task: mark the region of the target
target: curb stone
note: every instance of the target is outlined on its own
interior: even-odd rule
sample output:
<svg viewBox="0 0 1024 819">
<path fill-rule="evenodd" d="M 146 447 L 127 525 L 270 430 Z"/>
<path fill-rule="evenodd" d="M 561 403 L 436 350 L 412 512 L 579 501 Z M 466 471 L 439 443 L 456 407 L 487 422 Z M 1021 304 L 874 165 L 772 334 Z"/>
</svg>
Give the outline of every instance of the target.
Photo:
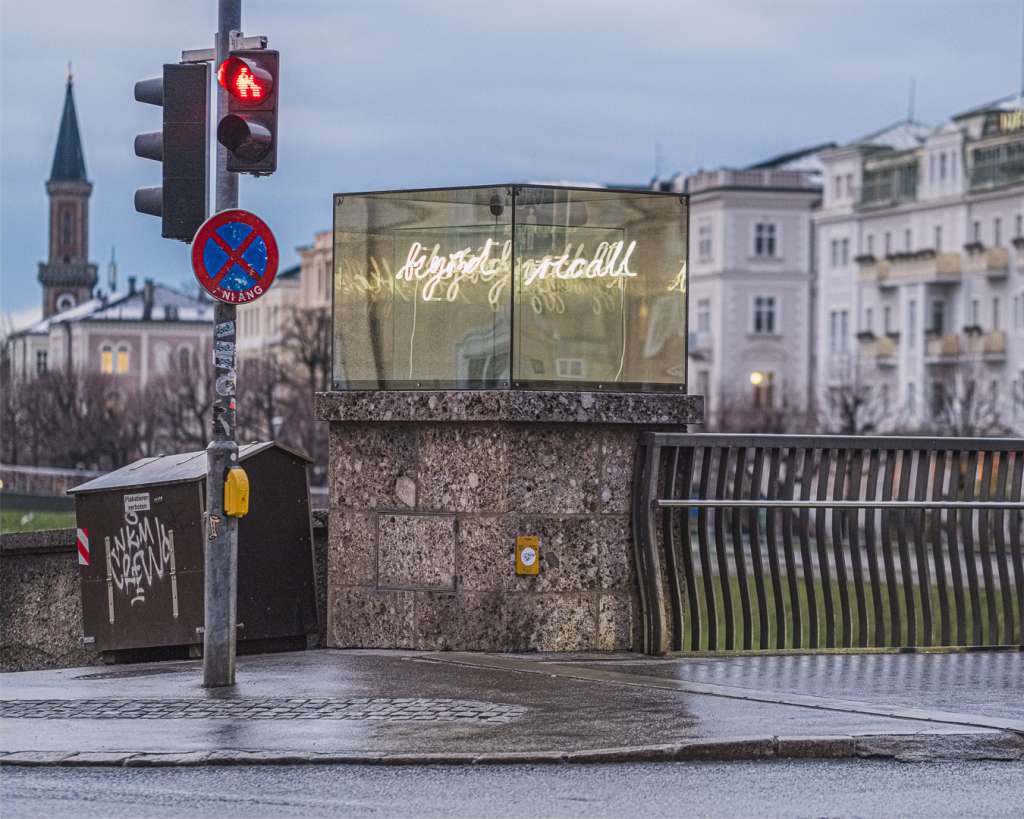
<svg viewBox="0 0 1024 819">
<path fill-rule="evenodd" d="M 730 739 L 689 741 L 676 744 L 600 748 L 584 750 L 465 753 L 431 753 L 252 751 L 228 749 L 182 753 L 29 751 L 0 753 L 0 766 L 111 767 L 181 767 L 246 765 L 352 764 L 401 766 L 422 765 L 571 764 L 590 764 L 685 761 L 702 762 L 745 761 L 772 759 L 891 759 L 908 762 L 942 760 L 985 761 L 1024 761 L 1024 737 L 1009 731 L 987 734 L 929 734 L 848 736 L 746 737 Z"/>
</svg>

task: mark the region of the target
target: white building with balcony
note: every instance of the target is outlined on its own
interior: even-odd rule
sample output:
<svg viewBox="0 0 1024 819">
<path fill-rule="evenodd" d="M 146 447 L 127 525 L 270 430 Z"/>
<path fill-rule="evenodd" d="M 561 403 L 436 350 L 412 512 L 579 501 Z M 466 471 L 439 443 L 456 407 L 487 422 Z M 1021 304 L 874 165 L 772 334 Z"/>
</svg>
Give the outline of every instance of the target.
<svg viewBox="0 0 1024 819">
<path fill-rule="evenodd" d="M 939 128 L 907 121 L 819 154 L 824 167 L 824 198 L 815 218 L 818 280 L 816 363 L 819 405 L 825 409 L 855 399 L 862 401 L 861 431 L 932 428 L 947 431 L 973 432 L 1024 427 L 1022 396 L 1024 366 L 1024 118 L 1018 98 L 1013 96 L 961 113 Z"/>
</svg>

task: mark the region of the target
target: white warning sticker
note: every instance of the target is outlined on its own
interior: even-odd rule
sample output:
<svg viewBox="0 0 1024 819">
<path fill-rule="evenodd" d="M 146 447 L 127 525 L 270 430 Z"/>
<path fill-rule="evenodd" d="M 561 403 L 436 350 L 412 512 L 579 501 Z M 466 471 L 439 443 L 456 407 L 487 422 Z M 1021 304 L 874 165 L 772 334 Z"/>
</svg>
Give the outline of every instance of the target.
<svg viewBox="0 0 1024 819">
<path fill-rule="evenodd" d="M 137 493 L 124 495 L 124 500 L 125 514 L 133 513 L 143 511 L 149 511 L 151 507 L 150 504 L 150 495 L 147 491 L 146 493 Z"/>
</svg>

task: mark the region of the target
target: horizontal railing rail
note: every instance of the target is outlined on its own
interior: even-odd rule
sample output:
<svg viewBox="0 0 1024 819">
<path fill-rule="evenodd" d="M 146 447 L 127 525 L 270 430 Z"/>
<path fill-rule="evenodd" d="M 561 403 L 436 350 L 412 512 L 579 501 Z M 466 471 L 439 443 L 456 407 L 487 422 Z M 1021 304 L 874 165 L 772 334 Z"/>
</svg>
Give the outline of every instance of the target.
<svg viewBox="0 0 1024 819">
<path fill-rule="evenodd" d="M 1024 556 L 1022 546 L 1024 440 L 1000 439 L 647 433 L 641 437 L 634 484 L 633 522 L 642 613 L 642 643 L 646 652 L 860 648 L 910 648 L 930 646 L 1012 646 L 1024 643 Z"/>
</svg>

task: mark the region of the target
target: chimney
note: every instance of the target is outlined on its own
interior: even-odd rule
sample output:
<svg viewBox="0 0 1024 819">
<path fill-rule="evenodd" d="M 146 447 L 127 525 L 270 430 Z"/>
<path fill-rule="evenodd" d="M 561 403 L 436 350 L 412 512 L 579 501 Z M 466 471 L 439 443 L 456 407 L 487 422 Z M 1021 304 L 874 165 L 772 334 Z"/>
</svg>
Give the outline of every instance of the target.
<svg viewBox="0 0 1024 819">
<path fill-rule="evenodd" d="M 128 285 L 128 289 L 129 295 L 135 294 L 136 290 L 136 277 L 134 276 L 127 277 Z"/>
<path fill-rule="evenodd" d="M 152 279 L 146 279 L 144 283 L 143 298 L 143 320 L 148 321 L 152 319 L 152 315 L 154 299 L 154 283 Z"/>
</svg>

